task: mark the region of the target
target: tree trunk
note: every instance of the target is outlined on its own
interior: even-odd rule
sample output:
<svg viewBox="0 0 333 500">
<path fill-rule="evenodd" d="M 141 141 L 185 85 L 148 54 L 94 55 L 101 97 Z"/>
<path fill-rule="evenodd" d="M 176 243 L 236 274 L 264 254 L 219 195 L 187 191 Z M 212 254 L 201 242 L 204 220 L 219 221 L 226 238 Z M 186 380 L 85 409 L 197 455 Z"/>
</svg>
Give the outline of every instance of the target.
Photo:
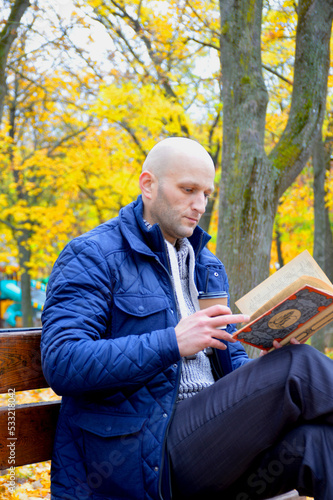
<svg viewBox="0 0 333 500">
<path fill-rule="evenodd" d="M 33 310 L 31 296 L 31 279 L 29 271 L 28 264 L 31 258 L 31 252 L 26 246 L 26 242 L 28 239 L 28 235 L 24 235 L 18 240 L 19 258 L 19 265 L 21 273 L 21 300 L 22 322 L 22 327 L 29 327 L 33 326 Z M 24 229 L 21 233 L 25 233 Z"/>
<path fill-rule="evenodd" d="M 315 222 L 314 237 L 314 245 L 313 254 L 316 261 L 331 281 L 333 278 L 332 265 L 333 259 L 333 240 L 329 217 L 328 209 L 325 205 L 325 198 L 326 194 L 325 185 L 325 174 L 330 162 L 330 147 L 326 148 L 322 140 L 321 133 L 314 146 L 313 151 L 314 185 L 314 218 Z M 324 353 L 326 347 L 330 346 L 333 340 L 330 334 L 332 330 L 332 325 L 328 325 L 317 332 L 311 341 L 312 345 Z"/>
<path fill-rule="evenodd" d="M 217 254 L 225 264 L 232 292 L 232 303 L 268 276 L 274 218 L 279 198 L 300 173 L 309 157 L 313 143 L 322 125 L 325 107 L 329 64 L 329 45 L 333 12 L 333 0 L 300 0 L 296 44 L 293 95 L 287 126 L 278 143 L 268 157 L 264 151 L 265 117 L 268 98 L 262 74 L 260 34 L 261 28 L 262 0 L 220 0 L 221 22 L 221 54 L 223 97 L 223 139 L 222 172 L 219 208 L 219 226 L 217 242 Z"/>
<path fill-rule="evenodd" d="M 0 126 L 2 121 L 5 97 L 6 95 L 6 70 L 8 55 L 11 47 L 17 35 L 17 29 L 23 15 L 29 6 L 30 4 L 29 0 L 15 0 L 14 4 L 12 5 L 10 14 L 0 34 Z"/>
<path fill-rule="evenodd" d="M 260 43 L 262 2 L 220 0 L 222 34 L 221 39 L 221 47 L 223 118 L 222 172 L 219 207 L 219 226 L 217 242 L 217 254 L 225 264 L 232 287 L 233 298 L 240 298 L 246 288 L 251 288 L 253 283 L 267 272 L 270 249 L 274 208 L 269 200 L 263 198 L 262 193 L 271 191 L 266 181 L 271 182 L 266 173 L 270 169 L 264 149 L 265 116 L 268 97 L 261 71 L 261 50 Z"/>
</svg>

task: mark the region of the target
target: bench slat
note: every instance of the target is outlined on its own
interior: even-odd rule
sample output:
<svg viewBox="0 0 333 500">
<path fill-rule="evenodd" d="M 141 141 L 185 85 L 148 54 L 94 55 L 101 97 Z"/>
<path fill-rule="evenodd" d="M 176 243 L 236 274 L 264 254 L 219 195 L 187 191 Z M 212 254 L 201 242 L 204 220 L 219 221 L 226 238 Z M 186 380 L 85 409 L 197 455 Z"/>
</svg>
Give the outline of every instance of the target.
<svg viewBox="0 0 333 500">
<path fill-rule="evenodd" d="M 60 408 L 60 401 L 37 403 L 22 405 L 17 405 L 15 409 L 15 436 L 10 436 L 8 430 L 8 411 L 7 407 L 0 408 L 0 470 L 7 469 L 12 465 L 19 466 L 44 461 L 50 460 L 52 455 L 52 451 L 56 425 Z M 9 463 L 9 458 L 15 458 L 14 464 Z"/>
<path fill-rule="evenodd" d="M 41 367 L 40 342 L 41 334 L 41 329 L 34 329 L 30 331 L 26 330 L 0 333 L 0 394 L 7 393 L 9 388 L 13 388 L 16 392 L 21 391 L 34 389 L 45 388 L 49 386 L 44 377 Z"/>
</svg>

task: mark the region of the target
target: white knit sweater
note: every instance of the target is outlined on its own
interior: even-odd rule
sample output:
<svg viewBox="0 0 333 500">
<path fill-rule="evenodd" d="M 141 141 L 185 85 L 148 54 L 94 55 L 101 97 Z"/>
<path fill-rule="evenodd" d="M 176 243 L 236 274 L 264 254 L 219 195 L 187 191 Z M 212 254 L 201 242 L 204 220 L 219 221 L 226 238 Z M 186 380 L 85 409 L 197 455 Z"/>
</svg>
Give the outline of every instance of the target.
<svg viewBox="0 0 333 500">
<path fill-rule="evenodd" d="M 194 273 L 195 259 L 193 249 L 187 238 L 185 238 L 177 241 L 178 252 L 175 246 L 166 241 L 172 274 L 173 289 L 177 300 L 177 309 L 179 318 L 186 317 L 199 310 L 198 298 L 198 293 L 194 281 Z M 204 388 L 213 384 L 214 380 L 209 360 L 205 353 L 202 351 L 197 353 L 195 359 L 191 359 L 183 358 L 182 369 L 178 397 L 177 402 L 195 395 Z"/>
</svg>

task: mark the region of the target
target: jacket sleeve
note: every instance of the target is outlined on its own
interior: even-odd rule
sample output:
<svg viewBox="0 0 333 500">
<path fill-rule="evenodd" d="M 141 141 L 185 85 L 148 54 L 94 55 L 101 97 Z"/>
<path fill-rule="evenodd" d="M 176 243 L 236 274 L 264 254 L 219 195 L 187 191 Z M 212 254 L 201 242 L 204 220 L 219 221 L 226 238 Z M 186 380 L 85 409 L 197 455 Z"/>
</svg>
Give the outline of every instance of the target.
<svg viewBox="0 0 333 500">
<path fill-rule="evenodd" d="M 103 338 L 110 318 L 110 306 L 112 298 L 112 277 L 104 257 L 95 241 L 78 238 L 67 245 L 55 265 L 49 281 L 46 300 L 42 316 L 43 327 L 41 344 L 42 366 L 46 380 L 58 395 L 74 395 L 88 391 L 116 388 L 145 382 L 164 369 L 180 359 L 177 341 L 173 327 L 137 335 L 133 332 L 115 339 Z"/>
<path fill-rule="evenodd" d="M 237 342 L 228 344 L 230 352 L 232 365 L 233 370 L 234 370 L 251 361 L 253 360 L 248 357 L 248 356 L 244 348 L 241 343 L 242 342 L 237 341 Z"/>
</svg>

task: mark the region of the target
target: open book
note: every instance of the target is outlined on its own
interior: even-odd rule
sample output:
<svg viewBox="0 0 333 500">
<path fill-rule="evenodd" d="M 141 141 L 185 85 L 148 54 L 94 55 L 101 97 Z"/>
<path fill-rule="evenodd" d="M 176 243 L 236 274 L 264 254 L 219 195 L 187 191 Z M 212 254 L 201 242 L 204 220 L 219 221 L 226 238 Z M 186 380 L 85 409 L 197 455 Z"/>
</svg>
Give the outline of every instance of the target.
<svg viewBox="0 0 333 500">
<path fill-rule="evenodd" d="M 306 249 L 300 254 L 236 302 L 237 306 L 243 314 L 250 314 L 250 322 L 237 331 L 233 336 L 243 342 L 264 350 L 274 349 L 272 341 L 277 340 L 283 345 L 289 343 L 292 336 L 303 343 L 317 331 L 333 320 L 333 285 Z"/>
</svg>

